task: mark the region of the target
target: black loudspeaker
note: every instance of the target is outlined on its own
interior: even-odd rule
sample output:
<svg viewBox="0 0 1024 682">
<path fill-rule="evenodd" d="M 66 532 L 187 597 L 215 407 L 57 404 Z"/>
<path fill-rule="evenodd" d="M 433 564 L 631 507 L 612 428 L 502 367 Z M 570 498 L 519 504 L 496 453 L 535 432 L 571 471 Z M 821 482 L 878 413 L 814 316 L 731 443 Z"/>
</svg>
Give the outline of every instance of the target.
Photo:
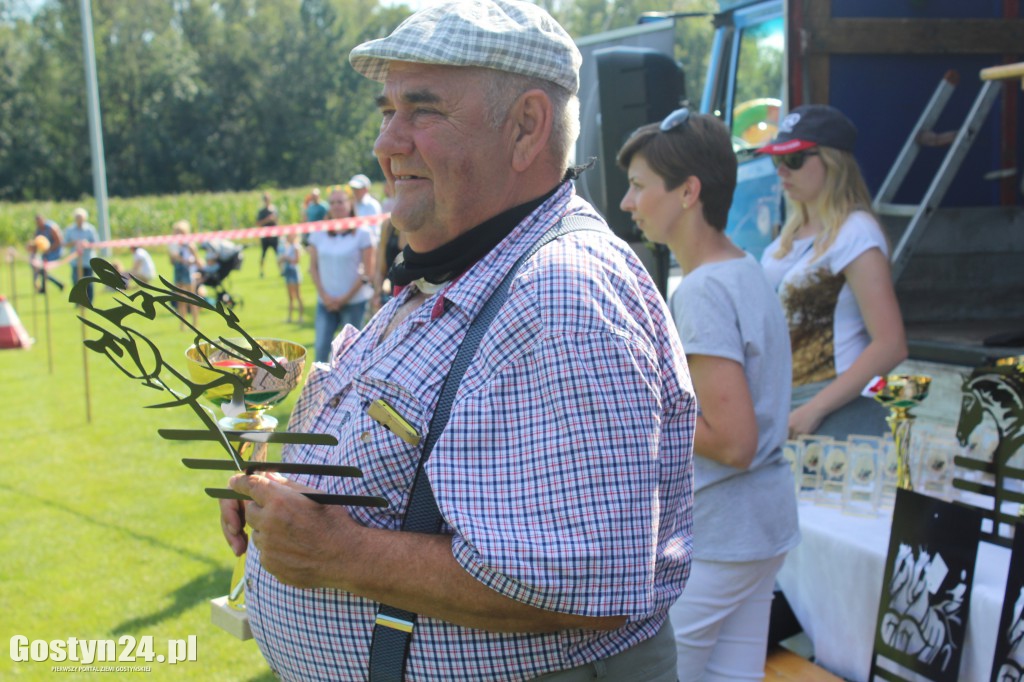
<svg viewBox="0 0 1024 682">
<path fill-rule="evenodd" d="M 614 47 L 598 50 L 594 53 L 596 60 L 600 110 L 600 157 L 596 165 L 601 175 L 603 194 L 603 206 L 598 206 L 612 229 L 617 235 L 629 242 L 641 241 L 642 237 L 631 221 L 630 216 L 618 207 L 628 187 L 627 175 L 615 162 L 619 150 L 632 132 L 643 125 L 661 120 L 679 106 L 685 97 L 685 81 L 683 71 L 671 57 L 653 49 L 632 47 Z"/>
</svg>

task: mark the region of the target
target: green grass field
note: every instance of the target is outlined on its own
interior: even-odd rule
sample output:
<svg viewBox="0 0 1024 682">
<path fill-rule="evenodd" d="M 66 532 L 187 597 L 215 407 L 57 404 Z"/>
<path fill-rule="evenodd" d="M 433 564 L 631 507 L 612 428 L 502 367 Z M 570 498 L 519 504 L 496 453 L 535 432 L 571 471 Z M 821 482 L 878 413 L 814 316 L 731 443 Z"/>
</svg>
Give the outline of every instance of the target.
<svg viewBox="0 0 1024 682">
<path fill-rule="evenodd" d="M 50 287 L 48 326 L 44 296 L 31 293 L 28 264 L 0 265 L 0 288 L 36 342 L 30 350 L 0 350 L 0 466 L 0 527 L 0 625 L 5 649 L 16 634 L 35 640 L 153 638 L 154 654 L 166 653 L 167 641 L 197 637 L 197 661 L 174 664 L 138 661 L 121 665 L 151 665 L 146 679 L 231 680 L 273 680 L 254 641 L 240 642 L 211 624 L 208 601 L 226 593 L 235 559 L 220 535 L 216 503 L 202 492 L 203 487 L 225 482 L 223 473 L 189 471 L 178 461 L 183 457 L 226 457 L 216 446 L 168 442 L 157 436 L 157 428 L 202 428 L 189 408 L 144 409 L 170 397 L 123 375 L 107 358 L 83 348 L 83 328 L 66 296 Z M 270 262 L 265 280 L 258 277 L 258 248 L 246 248 L 244 267 L 227 278 L 227 289 L 243 302 L 235 308 L 244 328 L 255 337 L 287 338 L 312 348 L 315 290 L 304 273 L 305 325 L 285 324 L 287 299 L 284 282 Z M 162 314 L 145 329 L 171 364 L 184 370 L 182 351 L 194 341 L 170 314 Z M 52 667 L 74 662 L 15 662 L 9 649 L 0 659 L 0 679 L 34 680 L 61 676 Z M 284 422 L 298 391 L 272 412 Z M 172 273 L 165 253 L 153 252 L 160 274 Z M 97 308 L 113 303 L 111 291 L 97 293 Z M 200 327 L 215 322 L 209 314 L 200 318 Z M 129 265 L 126 251 L 112 255 Z M 56 272 L 66 281 L 66 266 Z"/>
</svg>

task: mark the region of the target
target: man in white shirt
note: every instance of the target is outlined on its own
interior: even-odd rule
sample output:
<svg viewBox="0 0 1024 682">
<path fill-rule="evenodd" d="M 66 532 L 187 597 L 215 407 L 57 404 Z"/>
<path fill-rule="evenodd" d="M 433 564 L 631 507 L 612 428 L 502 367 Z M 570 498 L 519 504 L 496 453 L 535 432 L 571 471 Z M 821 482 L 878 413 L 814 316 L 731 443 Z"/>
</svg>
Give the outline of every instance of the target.
<svg viewBox="0 0 1024 682">
<path fill-rule="evenodd" d="M 357 216 L 367 216 L 378 215 L 382 213 L 381 205 L 373 196 L 369 194 L 369 190 L 371 183 L 368 177 L 362 174 L 357 174 L 350 179 L 349 184 L 353 191 L 355 211 Z"/>
</svg>

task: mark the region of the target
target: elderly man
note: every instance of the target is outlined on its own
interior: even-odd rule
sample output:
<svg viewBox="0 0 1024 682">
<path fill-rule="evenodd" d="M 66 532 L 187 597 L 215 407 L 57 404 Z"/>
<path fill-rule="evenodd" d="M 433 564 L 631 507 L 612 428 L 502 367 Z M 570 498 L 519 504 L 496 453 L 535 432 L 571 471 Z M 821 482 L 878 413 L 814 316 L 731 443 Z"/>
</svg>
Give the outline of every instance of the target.
<svg viewBox="0 0 1024 682">
<path fill-rule="evenodd" d="M 391 217 L 410 242 L 392 276 L 407 287 L 378 313 L 361 333 L 347 327 L 334 341 L 329 366 L 316 365 L 292 416 L 291 428 L 333 434 L 340 445 L 294 447 L 283 454 L 289 462 L 358 465 L 363 479 L 268 474 L 235 476 L 230 485 L 253 502 L 223 502 L 221 525 L 235 553 L 244 551 L 243 515 L 252 527 L 246 586 L 250 623 L 263 653 L 278 675 L 288 680 L 572 680 L 603 676 L 613 680 L 675 681 L 675 651 L 666 612 L 685 586 L 691 552 L 692 444 L 695 403 L 680 345 L 663 301 L 637 258 L 573 191 L 567 158 L 578 130 L 578 51 L 565 31 L 536 5 L 516 1 L 462 0 L 429 7 L 411 16 L 389 36 L 358 46 L 349 57 L 355 69 L 384 85 L 377 102 L 383 118 L 374 151 L 397 198 Z M 309 486 L 331 493 L 382 495 L 388 508 L 320 506 L 301 494 Z M 502 303 L 483 335 L 466 333 L 486 303 Z M 585 223 L 532 251 L 553 229 Z M 477 346 L 467 367 L 454 361 L 461 348 Z"/>
<path fill-rule="evenodd" d="M 77 254 L 71 262 L 71 278 L 72 284 L 76 284 L 79 278 L 92 277 L 91 262 L 93 255 L 92 244 L 98 241 L 98 236 L 95 226 L 88 222 L 88 212 L 82 206 L 74 209 L 72 216 L 74 221 L 64 229 L 64 243 L 67 248 Z M 90 281 L 87 288 L 88 299 L 92 302 L 93 294 L 93 285 Z"/>
<path fill-rule="evenodd" d="M 349 184 L 353 191 L 355 211 L 357 216 L 370 216 L 382 214 L 381 204 L 369 193 L 371 183 L 368 177 L 363 174 L 357 174 L 350 179 Z"/>
</svg>

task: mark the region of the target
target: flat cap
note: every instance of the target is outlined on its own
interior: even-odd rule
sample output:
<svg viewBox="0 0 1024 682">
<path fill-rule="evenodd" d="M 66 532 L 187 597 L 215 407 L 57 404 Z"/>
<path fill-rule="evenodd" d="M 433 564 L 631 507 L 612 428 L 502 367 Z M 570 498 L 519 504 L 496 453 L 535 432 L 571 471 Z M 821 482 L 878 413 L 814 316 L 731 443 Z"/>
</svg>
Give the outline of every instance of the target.
<svg viewBox="0 0 1024 682">
<path fill-rule="evenodd" d="M 556 83 L 575 94 L 579 87 L 579 73 L 582 57 L 571 37 L 546 11 L 534 4 L 517 0 L 457 0 L 433 5 L 417 12 L 405 20 L 387 37 L 363 43 L 352 50 L 348 59 L 356 70 L 370 79 L 383 82 L 387 75 L 389 62 L 394 61 L 453 66 L 481 67 L 538 78 Z"/>
</svg>

